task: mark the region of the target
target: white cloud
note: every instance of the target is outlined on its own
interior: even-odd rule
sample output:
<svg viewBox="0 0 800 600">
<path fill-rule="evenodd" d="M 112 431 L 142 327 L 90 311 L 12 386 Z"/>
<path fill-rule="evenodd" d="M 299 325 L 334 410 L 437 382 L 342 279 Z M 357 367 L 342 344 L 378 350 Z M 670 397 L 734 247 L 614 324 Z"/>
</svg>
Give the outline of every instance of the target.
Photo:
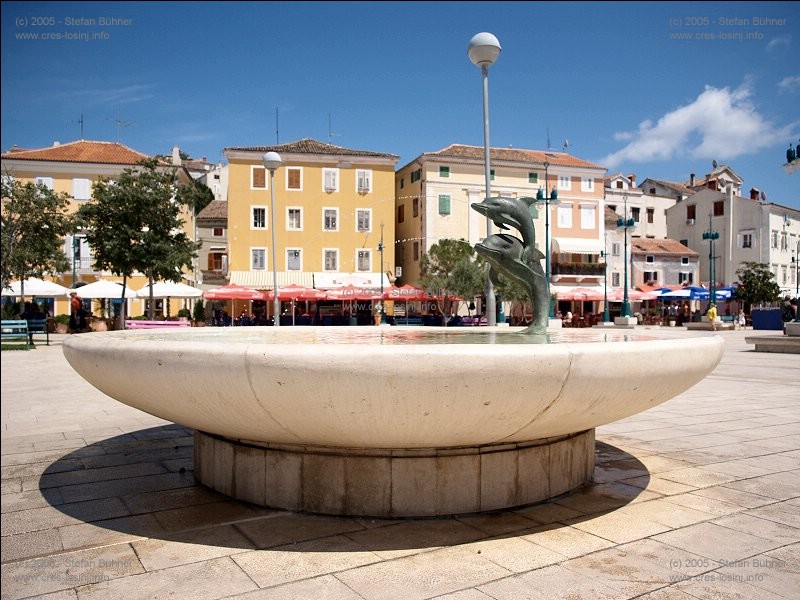
<svg viewBox="0 0 800 600">
<path fill-rule="evenodd" d="M 778 87 L 780 93 L 794 93 L 800 91 L 800 76 L 789 76 L 784 78 L 779 82 Z"/>
<path fill-rule="evenodd" d="M 746 83 L 734 90 L 727 88 L 719 89 L 709 86 L 692 102 L 664 115 L 655 122 L 648 120 L 642 122 L 636 131 L 616 133 L 614 139 L 631 140 L 626 146 L 602 159 L 599 163 L 611 169 L 625 162 L 641 163 L 651 161 L 665 161 L 680 157 L 729 159 L 756 152 L 786 138 L 792 126 L 777 128 L 758 113 L 750 100 L 752 93 L 749 85 Z"/>
<path fill-rule="evenodd" d="M 780 36 L 773 39 L 767 44 L 766 49 L 767 52 L 774 52 L 779 51 L 788 50 L 791 44 L 791 38 L 788 36 Z"/>
</svg>

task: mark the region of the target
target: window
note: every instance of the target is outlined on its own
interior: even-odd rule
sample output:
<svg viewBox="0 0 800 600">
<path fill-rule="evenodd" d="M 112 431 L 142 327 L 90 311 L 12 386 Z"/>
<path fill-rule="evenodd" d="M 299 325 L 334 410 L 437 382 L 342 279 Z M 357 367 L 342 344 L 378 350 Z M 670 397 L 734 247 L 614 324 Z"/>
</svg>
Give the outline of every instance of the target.
<svg viewBox="0 0 800 600">
<path fill-rule="evenodd" d="M 559 175 L 558 178 L 558 190 L 571 190 L 571 177 L 567 176 Z"/>
<path fill-rule="evenodd" d="M 613 204 L 608 204 L 608 208 L 614 212 L 616 213 L 617 211 L 617 205 Z"/>
<path fill-rule="evenodd" d="M 338 250 L 334 249 L 323 249 L 323 255 L 324 271 L 338 271 Z"/>
<path fill-rule="evenodd" d="M 724 200 L 719 201 L 715 201 L 713 204 L 713 216 L 724 216 Z"/>
<path fill-rule="evenodd" d="M 611 255 L 614 256 L 619 256 L 621 255 L 620 248 L 621 246 L 619 242 L 613 242 L 612 244 L 612 248 Z"/>
<path fill-rule="evenodd" d="M 367 232 L 371 231 L 371 209 L 356 209 L 357 232 Z"/>
<path fill-rule="evenodd" d="M 367 272 L 371 271 L 371 251 L 369 250 L 362 249 L 357 251 L 357 271 L 362 272 Z"/>
<path fill-rule="evenodd" d="M 54 190 L 54 181 L 52 177 L 36 177 L 35 180 L 36 185 L 43 185 L 50 190 Z"/>
<path fill-rule="evenodd" d="M 413 183 L 420 180 L 422 171 L 421 168 L 411 172 L 411 183 Z"/>
<path fill-rule="evenodd" d="M 397 219 L 398 223 L 403 223 L 404 221 L 404 208 L 405 204 L 398 206 L 397 211 Z"/>
<path fill-rule="evenodd" d="M 323 208 L 323 231 L 338 231 L 338 209 L 334 208 Z"/>
<path fill-rule="evenodd" d="M 557 211 L 558 227 L 563 228 L 572 228 L 572 204 L 563 204 L 558 206 Z"/>
<path fill-rule="evenodd" d="M 400 183 L 399 185 L 400 189 L 403 189 L 404 187 L 404 178 L 401 177 L 400 179 Z"/>
<path fill-rule="evenodd" d="M 595 206 L 592 205 L 580 206 L 581 228 L 584 229 L 595 229 Z"/>
<path fill-rule="evenodd" d="M 696 218 L 696 205 L 687 205 L 686 208 L 686 219 L 689 220 L 695 220 Z"/>
<path fill-rule="evenodd" d="M 683 240 L 679 240 L 679 243 L 683 245 L 684 246 L 688 247 L 688 239 L 681 239 Z"/>
<path fill-rule="evenodd" d="M 655 261 L 654 255 L 646 255 L 645 262 L 648 263 L 654 263 Z"/>
<path fill-rule="evenodd" d="M 73 178 L 73 198 L 76 200 L 89 200 L 91 197 L 91 180 L 83 178 Z"/>
<path fill-rule="evenodd" d="M 302 271 L 301 249 L 294 249 L 287 249 L 287 257 L 286 261 L 287 267 L 287 271 Z"/>
<path fill-rule="evenodd" d="M 784 251 L 788 250 L 788 235 L 786 231 L 781 232 L 780 246 L 780 250 Z"/>
<path fill-rule="evenodd" d="M 255 166 L 251 166 L 251 189 L 267 189 L 267 185 L 266 170 L 264 167 Z"/>
<path fill-rule="evenodd" d="M 252 248 L 251 251 L 251 270 L 265 270 L 266 266 L 266 252 L 267 252 L 265 248 Z"/>
<path fill-rule="evenodd" d="M 450 167 L 448 166 L 440 166 L 439 169 L 439 176 L 443 178 L 449 178 L 450 174 Z"/>
<path fill-rule="evenodd" d="M 619 189 L 624 189 L 624 185 L 623 181 L 617 181 L 616 184 L 616 188 Z"/>
<path fill-rule="evenodd" d="M 412 216 L 415 218 L 419 216 L 419 199 L 420 198 L 416 197 L 412 199 Z"/>
<path fill-rule="evenodd" d="M 323 191 L 328 192 L 334 192 L 338 191 L 339 170 L 335 168 L 323 168 Z"/>
<path fill-rule="evenodd" d="M 654 208 L 648 208 L 646 209 L 647 219 L 647 223 L 649 224 L 653 224 L 654 222 Z"/>
<path fill-rule="evenodd" d="M 302 212 L 302 208 L 293 207 L 289 207 L 287 210 L 287 222 L 286 226 L 287 230 L 292 231 L 301 231 L 303 228 Z"/>
<path fill-rule="evenodd" d="M 654 283 L 658 281 L 658 273 L 655 271 L 644 271 L 644 281 L 647 282 L 652 282 Z"/>
<path fill-rule="evenodd" d="M 287 190 L 302 191 L 302 168 L 298 167 L 290 167 L 286 169 L 286 182 Z"/>
<path fill-rule="evenodd" d="M 684 256 L 682 257 L 681 258 L 681 264 L 684 265 L 688 265 L 689 263 L 689 257 Z"/>
<path fill-rule="evenodd" d="M 413 259 L 415 262 L 420 260 L 419 259 L 420 254 L 419 249 L 419 242 L 414 240 L 413 245 Z"/>
<path fill-rule="evenodd" d="M 632 207 L 631 210 L 631 217 L 635 223 L 639 223 L 640 221 L 640 208 L 638 207 Z"/>
<path fill-rule="evenodd" d="M 266 207 L 256 206 L 251 206 L 251 229 L 262 230 L 267 228 L 267 211 Z"/>
<path fill-rule="evenodd" d="M 748 232 L 746 233 L 742 233 L 738 235 L 738 248 L 753 248 L 753 233 Z"/>
<path fill-rule="evenodd" d="M 372 170 L 356 169 L 357 191 L 360 193 L 367 193 L 372 191 Z"/>
<path fill-rule="evenodd" d="M 612 287 L 619 287 L 621 284 L 621 278 L 620 273 L 616 272 L 612 272 L 612 279 L 611 283 Z"/>
<path fill-rule="evenodd" d="M 495 178 L 495 171 L 496 170 L 492 169 L 490 171 L 490 179 L 492 182 Z"/>
<path fill-rule="evenodd" d="M 451 199 L 450 195 L 438 195 L 439 207 L 439 215 L 449 215 L 451 211 Z"/>
<path fill-rule="evenodd" d="M 582 177 L 581 180 L 581 191 L 588 192 L 594 192 L 594 178 Z"/>
<path fill-rule="evenodd" d="M 534 172 L 530 172 L 529 171 L 528 176 L 529 183 L 534 184 L 538 184 L 539 182 L 538 173 Z"/>
<path fill-rule="evenodd" d="M 212 236 L 215 237 L 223 237 L 224 235 L 224 228 L 220 227 L 214 227 L 212 231 Z"/>
<path fill-rule="evenodd" d="M 771 248 L 773 249 L 777 249 L 778 247 L 778 232 L 777 230 L 773 230 L 771 236 Z"/>
<path fill-rule="evenodd" d="M 211 250 L 208 255 L 208 263 L 207 261 L 208 270 L 217 271 L 222 271 L 223 269 L 224 250 L 219 251 L 215 251 Z"/>
<path fill-rule="evenodd" d="M 693 284 L 693 272 L 679 272 L 679 283 L 683 285 L 684 284 Z"/>
</svg>

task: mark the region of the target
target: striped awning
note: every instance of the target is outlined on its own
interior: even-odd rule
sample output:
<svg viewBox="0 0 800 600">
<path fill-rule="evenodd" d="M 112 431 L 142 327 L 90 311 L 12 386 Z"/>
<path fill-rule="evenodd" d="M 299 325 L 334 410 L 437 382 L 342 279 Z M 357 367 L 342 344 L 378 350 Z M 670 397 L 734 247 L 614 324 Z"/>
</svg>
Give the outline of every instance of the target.
<svg viewBox="0 0 800 600">
<path fill-rule="evenodd" d="M 572 238 L 554 237 L 552 241 L 553 243 L 553 251 L 557 253 L 595 254 L 599 254 L 603 248 L 602 241 L 598 239 L 582 238 Z"/>
<path fill-rule="evenodd" d="M 295 285 L 319 289 L 335 289 L 348 286 L 355 286 L 369 288 L 381 288 L 381 273 L 371 272 L 346 273 L 332 272 L 277 271 L 277 280 L 279 288 Z M 230 283 L 244 286 L 259 290 L 272 290 L 274 286 L 274 278 L 272 270 L 253 270 L 249 271 L 230 271 Z M 387 277 L 383 274 L 383 287 L 388 289 L 391 284 Z"/>
</svg>

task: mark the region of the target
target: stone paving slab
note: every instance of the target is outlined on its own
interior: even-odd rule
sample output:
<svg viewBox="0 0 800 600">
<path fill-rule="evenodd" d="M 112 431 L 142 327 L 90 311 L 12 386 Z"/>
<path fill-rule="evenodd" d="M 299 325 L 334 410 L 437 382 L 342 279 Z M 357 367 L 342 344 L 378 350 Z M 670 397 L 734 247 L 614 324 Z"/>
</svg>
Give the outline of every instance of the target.
<svg viewBox="0 0 800 600">
<path fill-rule="evenodd" d="M 722 331 L 727 348 L 721 364 L 709 377 L 673 400 L 638 415 L 598 428 L 594 482 L 578 492 L 542 504 L 491 513 L 435 519 L 368 519 L 327 517 L 266 509 L 230 499 L 198 484 L 192 476 L 192 431 L 118 403 L 86 383 L 67 364 L 60 348 L 65 336 L 51 335 L 51 345 L 1 353 L 2 381 L 2 587 L 0 599 L 201 598 L 352 600 L 407 599 L 492 600 L 529 598 L 691 600 L 708 598 L 797 599 L 800 578 L 800 359 L 794 354 L 755 353 L 742 331 Z"/>
</svg>

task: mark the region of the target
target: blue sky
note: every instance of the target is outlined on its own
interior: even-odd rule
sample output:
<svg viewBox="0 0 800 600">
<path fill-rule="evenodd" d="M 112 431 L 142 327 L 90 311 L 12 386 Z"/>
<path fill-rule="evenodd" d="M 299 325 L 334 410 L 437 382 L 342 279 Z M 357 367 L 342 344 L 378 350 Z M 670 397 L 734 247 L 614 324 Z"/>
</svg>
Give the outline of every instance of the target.
<svg viewBox="0 0 800 600">
<path fill-rule="evenodd" d="M 496 35 L 504 49 L 489 75 L 491 142 L 492 146 L 560 150 L 567 139 L 569 153 L 617 172 L 677 182 L 710 172 L 713 160 L 731 166 L 745 181 L 745 192 L 754 186 L 764 191 L 769 201 L 800 209 L 800 172 L 790 175 L 782 168 L 787 147 L 800 141 L 800 2 L 505 3 L 501 2 L 147 2 L 2 2 L 2 151 L 14 145 L 31 148 L 80 139 L 82 115 L 84 139 L 118 141 L 147 154 L 168 153 L 175 144 L 192 156 L 222 162 L 224 147 L 263 145 L 313 138 L 345 147 L 399 154 L 398 168 L 420 155 L 455 143 L 483 145 L 481 71 L 468 60 L 467 45 L 473 35 L 484 30 Z M 44 33 L 61 35 L 61 39 L 41 39 Z"/>
</svg>

